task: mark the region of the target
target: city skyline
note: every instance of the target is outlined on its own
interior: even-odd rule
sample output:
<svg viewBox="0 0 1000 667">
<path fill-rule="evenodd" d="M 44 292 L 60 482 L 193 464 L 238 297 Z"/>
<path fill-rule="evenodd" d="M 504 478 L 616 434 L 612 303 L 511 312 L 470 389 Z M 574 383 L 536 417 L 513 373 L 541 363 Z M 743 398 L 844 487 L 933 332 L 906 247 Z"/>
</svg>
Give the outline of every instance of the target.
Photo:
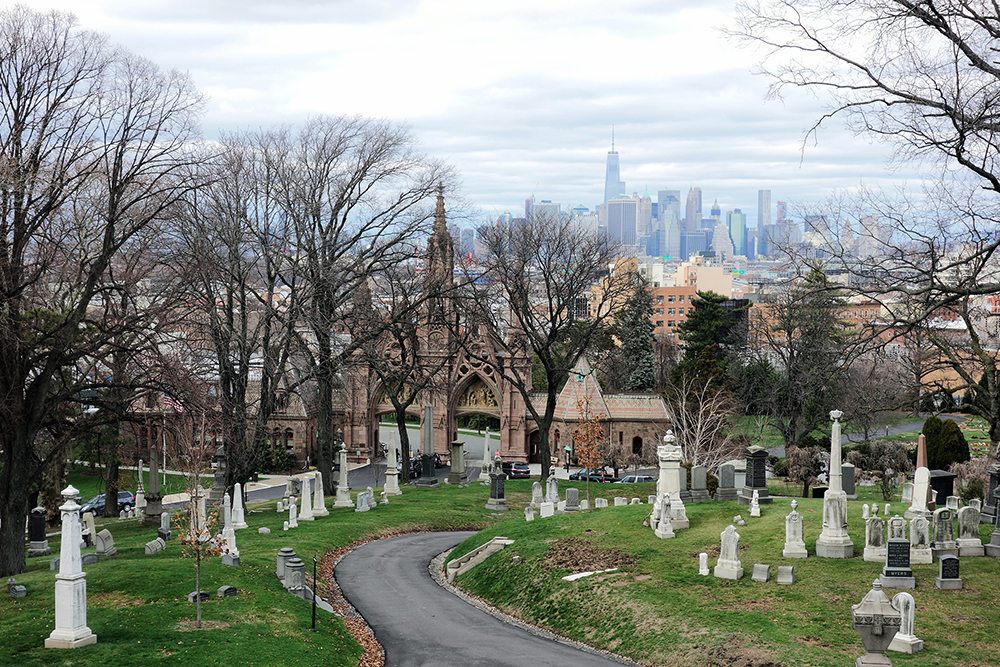
<svg viewBox="0 0 1000 667">
<path fill-rule="evenodd" d="M 192 6 L 112 0 L 38 0 L 32 8 L 73 11 L 84 29 L 95 30 L 163 67 L 187 71 L 209 98 L 203 125 L 206 139 L 216 139 L 222 132 L 302 123 L 310 114 L 364 115 L 408 123 L 420 149 L 453 165 L 462 181 L 461 193 L 489 220 L 508 210 L 515 214 L 528 196 L 560 202 L 565 210 L 581 205 L 593 209 L 602 202 L 613 129 L 625 194 L 702 188 L 706 203 L 718 199 L 723 212 L 742 208 L 749 227 L 757 226 L 757 190 L 768 189 L 775 200 L 820 205 L 834 191 L 920 180 L 910 164 L 894 175 L 884 171 L 889 149 L 854 137 L 835 119 L 804 147 L 805 132 L 824 112 L 823 100 L 792 91 L 785 99 L 766 102 L 769 80 L 749 73 L 762 54 L 738 48 L 717 29 L 732 23 L 732 2 L 680 2 L 660 7 L 636 0 L 614 4 L 570 0 L 550 9 L 520 0 L 495 6 L 440 0 L 387 0 L 377 3 L 300 0 L 279 5 L 259 0 L 232 3 L 219 0 Z"/>
</svg>

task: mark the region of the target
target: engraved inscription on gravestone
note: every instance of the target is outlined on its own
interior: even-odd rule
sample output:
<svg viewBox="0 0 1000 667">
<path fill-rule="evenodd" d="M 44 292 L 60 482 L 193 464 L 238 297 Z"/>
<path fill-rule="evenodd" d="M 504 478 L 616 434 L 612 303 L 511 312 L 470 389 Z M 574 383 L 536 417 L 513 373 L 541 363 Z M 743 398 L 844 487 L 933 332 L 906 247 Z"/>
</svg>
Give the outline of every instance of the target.
<svg viewBox="0 0 1000 667">
<path fill-rule="evenodd" d="M 908 577 L 913 575 L 910 569 L 910 545 L 908 541 L 904 540 L 890 540 L 887 545 L 887 554 L 884 575 L 888 577 Z"/>
<path fill-rule="evenodd" d="M 956 579 L 960 578 L 959 563 L 959 558 L 952 556 L 945 556 L 940 559 L 940 579 Z"/>
</svg>

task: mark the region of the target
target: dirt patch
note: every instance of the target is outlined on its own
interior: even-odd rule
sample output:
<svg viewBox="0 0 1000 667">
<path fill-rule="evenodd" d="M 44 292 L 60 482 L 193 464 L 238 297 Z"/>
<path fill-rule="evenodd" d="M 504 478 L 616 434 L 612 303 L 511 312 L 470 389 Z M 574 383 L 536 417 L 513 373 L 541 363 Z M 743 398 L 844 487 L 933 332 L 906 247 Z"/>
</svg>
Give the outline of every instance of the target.
<svg viewBox="0 0 1000 667">
<path fill-rule="evenodd" d="M 819 638 L 807 636 L 808 637 L 799 637 L 795 639 L 798 641 L 806 645 L 815 647 L 832 648 L 834 644 L 820 640 Z"/>
<path fill-rule="evenodd" d="M 197 625 L 197 621 L 189 620 L 182 620 L 175 625 L 174 629 L 181 632 L 185 632 L 224 629 L 230 627 L 230 623 L 224 621 L 210 620 L 202 620 L 200 629 Z"/>
<path fill-rule="evenodd" d="M 747 645 L 747 640 L 732 636 L 722 644 L 702 645 L 685 652 L 683 657 L 673 654 L 668 655 L 660 654 L 653 656 L 652 664 L 676 667 L 785 667 L 784 663 L 778 661 L 772 653 L 757 646 Z"/>
<path fill-rule="evenodd" d="M 648 580 L 652 578 L 652 575 L 646 574 L 642 575 L 637 575 L 635 578 L 636 581 L 641 581 Z"/>
<path fill-rule="evenodd" d="M 549 547 L 543 565 L 548 569 L 565 569 L 574 572 L 607 570 L 613 568 L 626 568 L 634 563 L 633 557 L 616 549 L 597 546 L 588 540 L 577 538 L 566 538 L 553 541 Z"/>
</svg>

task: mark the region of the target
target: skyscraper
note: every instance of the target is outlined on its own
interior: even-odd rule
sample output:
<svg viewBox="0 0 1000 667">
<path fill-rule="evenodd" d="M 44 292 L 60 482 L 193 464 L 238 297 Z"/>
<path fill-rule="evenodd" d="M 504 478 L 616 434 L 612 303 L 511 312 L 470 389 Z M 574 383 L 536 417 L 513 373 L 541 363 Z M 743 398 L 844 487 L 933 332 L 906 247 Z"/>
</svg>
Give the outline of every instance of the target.
<svg viewBox="0 0 1000 667">
<path fill-rule="evenodd" d="M 604 198 L 603 202 L 606 206 L 610 200 L 618 198 L 625 194 L 625 183 L 620 180 L 620 173 L 619 156 L 617 152 L 614 148 L 614 135 L 612 135 L 612 149 L 607 153 L 606 176 Z"/>
<path fill-rule="evenodd" d="M 617 198 L 609 200 L 607 204 L 607 214 L 608 218 L 607 227 L 609 238 L 617 240 L 623 245 L 637 245 L 637 227 L 639 207 L 639 200 L 637 196 L 633 198 Z"/>
<path fill-rule="evenodd" d="M 772 223 L 771 212 L 771 191 L 768 189 L 761 189 L 758 192 L 757 230 L 762 230 Z"/>
<path fill-rule="evenodd" d="M 686 213 L 684 231 L 695 231 L 701 228 L 702 214 L 702 195 L 700 187 L 696 187 L 689 190 L 686 203 Z"/>
<path fill-rule="evenodd" d="M 728 213 L 727 220 L 728 233 L 732 243 L 734 255 L 746 255 L 746 215 L 738 208 L 733 211 Z"/>
</svg>

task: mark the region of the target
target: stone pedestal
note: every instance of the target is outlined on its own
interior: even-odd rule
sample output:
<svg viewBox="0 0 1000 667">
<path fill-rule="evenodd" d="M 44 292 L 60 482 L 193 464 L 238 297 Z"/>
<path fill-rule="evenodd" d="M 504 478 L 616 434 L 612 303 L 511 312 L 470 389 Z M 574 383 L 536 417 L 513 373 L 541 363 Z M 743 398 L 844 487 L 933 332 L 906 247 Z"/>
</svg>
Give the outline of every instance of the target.
<svg viewBox="0 0 1000 667">
<path fill-rule="evenodd" d="M 439 488 L 440 484 L 437 480 L 433 454 L 422 454 L 420 458 L 422 466 L 422 476 L 416 480 L 416 486 L 423 488 Z"/>
<path fill-rule="evenodd" d="M 69 486 L 62 493 L 65 503 L 60 507 L 62 523 L 59 573 L 56 575 L 55 592 L 55 629 L 43 644 L 47 648 L 78 648 L 96 643 L 97 638 L 87 626 L 86 575 L 82 570 L 80 550 L 80 524 L 79 511 L 80 507 L 76 501 L 79 493 L 74 487 Z"/>
<path fill-rule="evenodd" d="M 163 512 L 162 503 L 162 495 L 153 495 L 151 494 L 146 496 L 146 505 L 144 513 L 140 523 L 142 526 L 155 527 L 159 527 L 161 521 L 160 516 Z"/>
<path fill-rule="evenodd" d="M 301 510 L 298 516 L 298 520 L 305 521 L 314 521 L 313 508 L 310 477 L 307 475 L 302 478 L 301 490 L 302 488 L 301 505 Z"/>
<path fill-rule="evenodd" d="M 353 507 L 354 504 L 351 498 L 348 477 L 348 473 L 347 452 L 345 447 L 342 443 L 341 448 L 338 452 L 339 478 L 336 488 L 336 497 L 334 507 Z"/>
<path fill-rule="evenodd" d="M 387 462 L 386 473 L 386 477 L 384 489 L 385 493 L 389 496 L 395 496 L 402 495 L 402 491 L 399 485 L 399 472 L 397 469 L 396 448 L 390 445 L 388 449 L 386 458 Z"/>
<path fill-rule="evenodd" d="M 227 464 L 224 446 L 220 445 L 216 450 L 213 458 L 212 467 L 214 471 L 214 483 L 209 492 L 208 501 L 211 505 L 216 506 L 222 504 L 226 489 Z"/>
<path fill-rule="evenodd" d="M 664 437 L 664 444 L 656 448 L 659 462 L 659 477 L 657 487 L 657 495 L 669 499 L 671 523 L 673 530 L 687 529 L 690 525 L 686 515 L 686 510 L 680 492 L 686 485 L 686 477 L 681 476 L 687 472 L 680 467 L 681 457 L 680 447 L 675 444 L 675 438 L 671 430 Z"/>
<path fill-rule="evenodd" d="M 242 485 L 237 482 L 234 486 L 234 496 L 232 504 L 232 526 L 234 530 L 247 528 L 248 526 L 245 520 L 245 514 L 243 500 L 243 492 Z"/>
<path fill-rule="evenodd" d="M 448 476 L 448 482 L 451 484 L 463 484 L 468 483 L 468 475 L 466 469 L 464 447 L 464 441 L 455 441 L 451 443 L 451 469 Z"/>
<path fill-rule="evenodd" d="M 830 490 L 824 495 L 823 514 L 823 528 L 816 544 L 816 552 L 818 557 L 827 558 L 851 558 L 854 554 L 854 545 L 847 531 L 847 501 L 846 494 L 841 490 Z"/>
<path fill-rule="evenodd" d="M 881 584 L 877 580 L 873 582 L 873 587 L 860 603 L 852 606 L 852 625 L 859 634 L 867 652 L 856 660 L 855 667 L 879 666 L 880 667 L 891 666 L 891 662 L 883 654 L 888 648 L 894 636 L 901 626 L 901 614 L 893 608 L 888 597 L 883 593 Z"/>
<path fill-rule="evenodd" d="M 745 450 L 746 460 L 746 479 L 745 486 L 738 491 L 738 505 L 750 505 L 755 491 L 758 493 L 758 504 L 769 504 L 774 502 L 770 496 L 766 484 L 766 466 L 767 450 L 755 445 Z"/>
<path fill-rule="evenodd" d="M 496 457 L 494 466 L 489 474 L 490 480 L 490 496 L 486 505 L 486 509 L 493 511 L 507 511 L 509 508 L 505 496 L 505 489 L 506 475 L 503 471 L 500 457 Z"/>
</svg>

